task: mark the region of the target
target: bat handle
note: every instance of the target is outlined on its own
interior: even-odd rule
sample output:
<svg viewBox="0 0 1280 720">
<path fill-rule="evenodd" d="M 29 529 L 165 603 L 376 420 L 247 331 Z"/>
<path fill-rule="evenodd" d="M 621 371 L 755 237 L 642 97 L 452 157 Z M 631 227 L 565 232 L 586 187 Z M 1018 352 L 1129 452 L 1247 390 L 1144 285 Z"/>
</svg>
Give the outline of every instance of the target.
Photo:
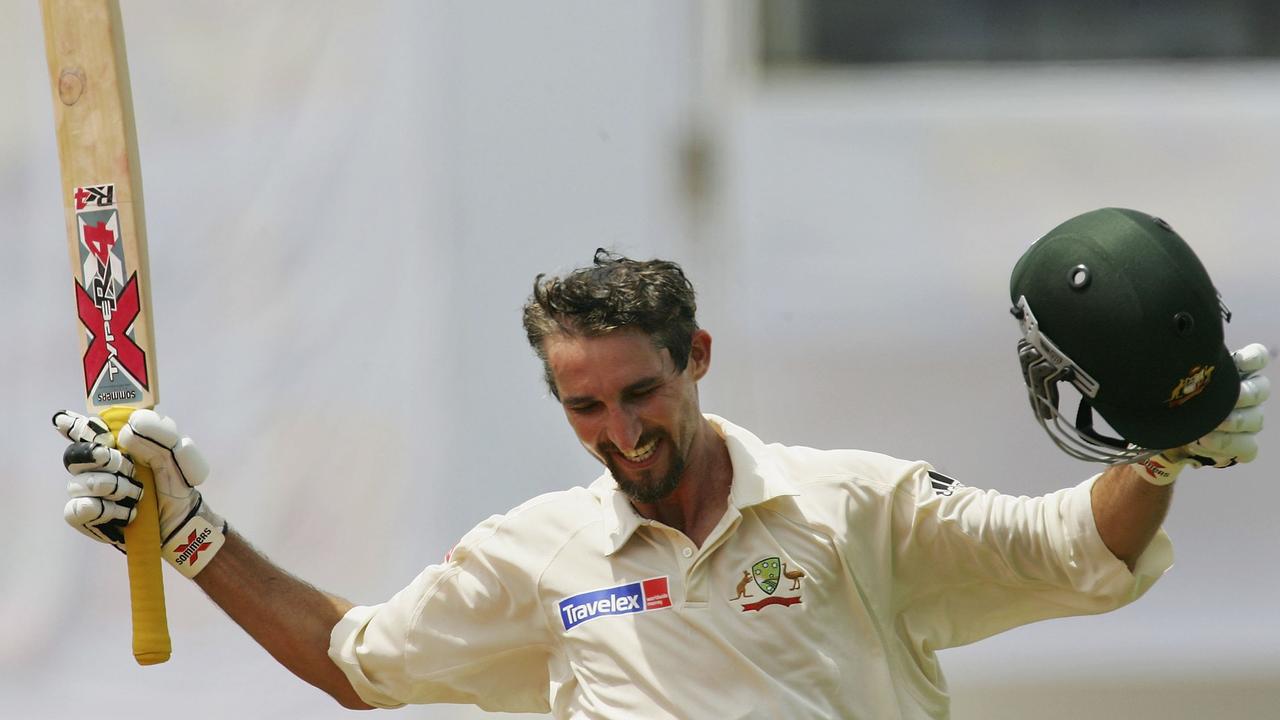
<svg viewBox="0 0 1280 720">
<path fill-rule="evenodd" d="M 151 468 L 136 464 L 135 477 L 143 486 L 142 496 L 136 507 L 136 517 L 124 529 L 131 600 L 133 635 L 133 653 L 138 665 L 151 665 L 165 662 L 171 657 L 171 644 L 168 628 L 162 573 L 161 550 L 157 497 Z M 100 414 L 115 436 L 125 424 L 135 408 L 117 406 L 105 410 Z"/>
</svg>

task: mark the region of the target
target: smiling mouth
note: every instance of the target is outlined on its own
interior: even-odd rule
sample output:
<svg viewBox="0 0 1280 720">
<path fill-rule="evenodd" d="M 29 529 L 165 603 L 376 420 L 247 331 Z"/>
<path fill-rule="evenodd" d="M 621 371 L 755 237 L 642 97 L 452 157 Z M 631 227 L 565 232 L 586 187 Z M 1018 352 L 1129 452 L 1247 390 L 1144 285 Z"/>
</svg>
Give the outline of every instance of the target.
<svg viewBox="0 0 1280 720">
<path fill-rule="evenodd" d="M 653 438 L 653 439 L 631 451 L 623 451 L 619 449 L 619 453 L 629 462 L 635 464 L 640 464 L 650 459 L 654 454 L 659 443 L 659 438 Z"/>
</svg>

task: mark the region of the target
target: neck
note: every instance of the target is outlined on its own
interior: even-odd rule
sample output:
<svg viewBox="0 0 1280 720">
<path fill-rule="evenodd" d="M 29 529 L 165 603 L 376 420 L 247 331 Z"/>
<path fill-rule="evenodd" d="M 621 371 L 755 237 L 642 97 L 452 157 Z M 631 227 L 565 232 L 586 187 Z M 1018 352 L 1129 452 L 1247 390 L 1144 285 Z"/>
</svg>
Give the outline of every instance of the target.
<svg viewBox="0 0 1280 720">
<path fill-rule="evenodd" d="M 678 487 L 670 496 L 654 503 L 632 502 L 638 514 L 645 518 L 658 521 L 684 533 L 699 547 L 718 523 L 727 507 L 732 478 L 732 467 L 726 442 L 705 418 L 698 428 Z"/>
</svg>

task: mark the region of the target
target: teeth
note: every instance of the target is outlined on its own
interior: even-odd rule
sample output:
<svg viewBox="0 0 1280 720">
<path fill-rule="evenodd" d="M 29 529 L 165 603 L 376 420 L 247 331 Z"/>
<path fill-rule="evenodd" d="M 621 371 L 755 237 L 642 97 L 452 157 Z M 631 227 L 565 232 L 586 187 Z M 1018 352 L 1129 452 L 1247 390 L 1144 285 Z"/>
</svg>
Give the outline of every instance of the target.
<svg viewBox="0 0 1280 720">
<path fill-rule="evenodd" d="M 633 462 L 641 462 L 647 459 L 653 452 L 656 447 L 657 440 L 656 438 L 645 445 L 638 448 L 631 452 L 622 451 L 624 456 L 629 460 Z"/>
</svg>

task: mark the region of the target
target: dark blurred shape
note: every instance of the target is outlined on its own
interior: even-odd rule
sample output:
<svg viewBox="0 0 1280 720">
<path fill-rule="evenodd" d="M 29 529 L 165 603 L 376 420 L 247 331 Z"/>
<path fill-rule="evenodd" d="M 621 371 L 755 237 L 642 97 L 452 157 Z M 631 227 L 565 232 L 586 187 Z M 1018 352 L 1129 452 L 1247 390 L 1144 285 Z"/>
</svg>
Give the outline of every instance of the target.
<svg viewBox="0 0 1280 720">
<path fill-rule="evenodd" d="M 907 3 L 894 0 L 762 0 L 760 15 L 763 59 L 766 66 L 808 64 L 829 65 L 911 62 L 1048 62 L 1112 60 L 1275 58 L 1280 55 L 1280 2 L 1265 0 L 943 0 Z"/>
</svg>

